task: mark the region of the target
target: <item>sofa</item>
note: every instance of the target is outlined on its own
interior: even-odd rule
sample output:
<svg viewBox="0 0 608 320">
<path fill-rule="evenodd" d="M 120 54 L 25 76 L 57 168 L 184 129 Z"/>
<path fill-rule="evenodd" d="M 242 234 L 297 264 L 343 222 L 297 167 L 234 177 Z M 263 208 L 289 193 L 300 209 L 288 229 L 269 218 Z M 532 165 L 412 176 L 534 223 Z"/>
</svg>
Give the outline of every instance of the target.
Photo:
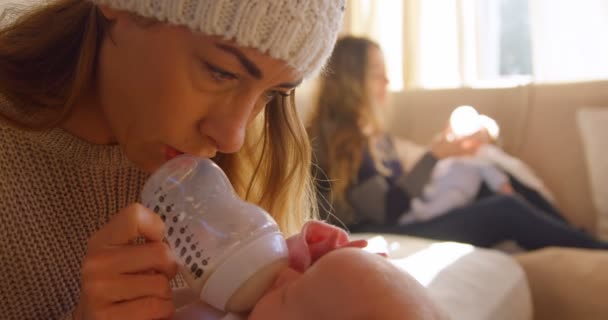
<svg viewBox="0 0 608 320">
<path fill-rule="evenodd" d="M 436 133 L 444 127 L 452 110 L 459 105 L 470 105 L 497 120 L 501 127 L 501 136 L 498 143 L 509 153 L 521 159 L 529 165 L 553 193 L 557 206 L 571 223 L 604 239 L 608 239 L 608 198 L 602 192 L 608 189 L 608 161 L 604 161 L 603 155 L 608 150 L 608 81 L 589 81 L 576 83 L 534 84 L 496 88 L 467 88 L 424 90 L 407 90 L 392 94 L 388 127 L 393 134 L 423 145 L 428 144 Z M 608 319 L 608 305 L 605 298 L 608 294 L 608 255 L 600 251 L 559 248 L 549 248 L 511 256 L 526 275 L 533 304 L 534 320 L 598 319 Z M 314 88 L 314 82 L 309 82 L 297 91 L 296 102 L 302 116 L 306 119 L 309 114 Z M 415 244 L 427 240 L 385 235 L 377 235 L 386 239 L 392 239 L 397 246 L 409 253 L 421 249 Z M 446 276 L 456 286 L 476 285 L 454 275 L 451 270 Z M 586 126 L 581 115 L 584 111 L 593 123 L 585 132 Z M 511 273 L 516 274 L 515 266 L 511 266 Z M 526 311 L 524 306 L 515 312 Z M 476 297 L 475 293 L 469 293 L 468 297 Z M 448 308 L 455 304 L 445 302 Z M 517 320 L 526 318 L 513 315 Z M 496 290 L 495 295 L 503 294 Z"/>
<path fill-rule="evenodd" d="M 608 182 L 608 171 L 602 153 L 608 155 L 608 130 L 608 120 L 608 81 L 592 81 L 576 83 L 550 84 L 533 84 L 504 88 L 467 88 L 436 90 L 411 90 L 393 94 L 389 127 L 394 134 L 420 144 L 427 144 L 446 123 L 452 110 L 459 105 L 470 105 L 497 120 L 501 127 L 501 137 L 498 143 L 509 153 L 525 161 L 544 182 L 555 196 L 557 206 L 571 223 L 604 239 L 608 239 L 606 203 L 608 198 L 603 188 Z M 599 251 L 559 248 L 549 248 L 516 255 L 515 259 L 525 271 L 532 295 L 535 319 L 587 319 L 608 319 L 608 305 L 605 298 L 608 294 L 608 254 Z M 588 126 L 585 121 L 595 123 L 594 129 L 585 131 Z M 587 121 L 580 115 L 587 111 Z"/>
<path fill-rule="evenodd" d="M 432 138 L 446 123 L 452 110 L 459 105 L 472 105 L 481 112 L 495 119 L 501 127 L 501 138 L 499 142 L 506 151 L 528 163 L 556 196 L 557 205 L 571 223 L 593 233 L 606 237 L 606 232 L 599 229 L 599 213 L 593 202 L 589 171 L 577 120 L 577 111 L 585 107 L 605 107 L 608 111 L 608 81 L 598 81 L 564 84 L 531 85 L 503 88 L 473 89 L 468 88 L 437 90 L 408 90 L 392 95 L 391 121 L 388 125 L 394 134 L 421 144 L 427 144 Z"/>
</svg>

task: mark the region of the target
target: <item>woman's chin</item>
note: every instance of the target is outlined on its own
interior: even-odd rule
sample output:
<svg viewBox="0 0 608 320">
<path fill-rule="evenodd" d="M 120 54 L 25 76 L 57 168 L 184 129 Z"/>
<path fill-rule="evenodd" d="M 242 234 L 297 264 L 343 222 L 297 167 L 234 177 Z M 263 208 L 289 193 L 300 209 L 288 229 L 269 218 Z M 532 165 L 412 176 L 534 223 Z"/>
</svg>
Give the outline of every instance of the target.
<svg viewBox="0 0 608 320">
<path fill-rule="evenodd" d="M 151 162 L 149 161 L 144 163 L 138 164 L 136 164 L 138 167 L 146 172 L 151 174 L 152 173 L 159 169 L 164 163 L 165 162 Z"/>
<path fill-rule="evenodd" d="M 131 162 L 133 164 L 140 169 L 148 173 L 152 173 L 159 169 L 163 164 L 167 162 L 164 156 L 159 156 L 161 155 L 155 156 L 146 155 L 134 156 L 130 156 L 127 152 L 127 156 Z"/>
</svg>

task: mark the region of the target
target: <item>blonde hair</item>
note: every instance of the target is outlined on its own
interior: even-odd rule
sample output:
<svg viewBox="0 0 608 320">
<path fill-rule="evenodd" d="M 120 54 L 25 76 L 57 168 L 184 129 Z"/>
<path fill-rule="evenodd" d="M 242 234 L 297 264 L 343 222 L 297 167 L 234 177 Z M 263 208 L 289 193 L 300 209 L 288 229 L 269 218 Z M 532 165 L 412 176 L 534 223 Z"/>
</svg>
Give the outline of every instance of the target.
<svg viewBox="0 0 608 320">
<path fill-rule="evenodd" d="M 347 202 L 346 193 L 349 186 L 357 177 L 364 150 L 370 150 L 376 164 L 380 163 L 379 158 L 371 141 L 371 134 L 364 129 L 369 129 L 372 133 L 382 131 L 382 125 L 377 116 L 367 85 L 369 61 L 369 51 L 373 48 L 379 48 L 378 44 L 366 38 L 347 36 L 338 40 L 327 66 L 327 72 L 320 77 L 319 91 L 308 128 L 319 167 L 324 170 L 331 185 L 331 192 L 329 201 L 334 207 L 338 219 L 345 223 L 349 223 L 353 218 L 353 213 Z"/>
<path fill-rule="evenodd" d="M 82 93 L 93 87 L 95 79 L 98 56 L 101 45 L 107 34 L 110 23 L 92 2 L 79 0 L 56 0 L 34 7 L 0 29 L 0 94 L 12 108 L 19 111 L 17 115 L 0 113 L 0 119 L 18 127 L 29 130 L 43 130 L 59 126 L 70 114 Z M 226 172 L 240 196 L 264 208 L 274 217 L 283 231 L 289 235 L 297 232 L 306 220 L 316 217 L 310 174 L 310 147 L 306 132 L 297 114 L 293 98 L 277 97 L 272 101 L 249 129 L 244 146 L 238 153 L 221 155 L 215 160 Z"/>
</svg>

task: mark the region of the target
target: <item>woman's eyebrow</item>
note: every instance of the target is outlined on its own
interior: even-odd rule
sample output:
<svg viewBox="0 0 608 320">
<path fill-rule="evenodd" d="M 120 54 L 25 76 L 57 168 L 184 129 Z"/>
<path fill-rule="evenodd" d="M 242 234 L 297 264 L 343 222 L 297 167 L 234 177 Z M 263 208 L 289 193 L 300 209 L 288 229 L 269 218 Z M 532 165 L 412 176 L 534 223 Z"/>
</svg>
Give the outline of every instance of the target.
<svg viewBox="0 0 608 320">
<path fill-rule="evenodd" d="M 264 75 L 258 66 L 253 62 L 243 53 L 237 48 L 229 45 L 223 44 L 215 44 L 217 48 L 231 54 L 237 58 L 245 70 L 252 76 L 257 79 L 262 79 Z M 298 86 L 302 83 L 303 79 L 298 80 L 293 82 L 279 84 L 277 87 L 288 89 L 292 89 Z"/>
<path fill-rule="evenodd" d="M 223 44 L 215 44 L 217 48 L 231 54 L 236 57 L 247 72 L 252 76 L 257 79 L 263 79 L 263 74 L 259 67 L 249 59 L 237 48 L 229 45 Z"/>
</svg>

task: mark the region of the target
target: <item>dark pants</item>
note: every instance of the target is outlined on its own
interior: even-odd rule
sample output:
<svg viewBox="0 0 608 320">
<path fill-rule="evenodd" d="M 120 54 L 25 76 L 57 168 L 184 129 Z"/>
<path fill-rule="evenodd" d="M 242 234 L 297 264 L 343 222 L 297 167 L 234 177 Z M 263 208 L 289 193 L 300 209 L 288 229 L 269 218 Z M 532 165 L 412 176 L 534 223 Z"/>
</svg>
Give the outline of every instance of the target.
<svg viewBox="0 0 608 320">
<path fill-rule="evenodd" d="M 454 241 L 468 243 L 482 247 L 490 247 L 504 240 L 514 240 L 522 247 L 529 250 L 550 246 L 577 247 L 581 248 L 608 249 L 608 243 L 596 239 L 586 233 L 575 228 L 554 215 L 546 213 L 529 204 L 523 197 L 495 195 L 483 198 L 468 206 L 452 210 L 441 216 L 430 221 L 398 226 L 358 226 L 350 231 L 357 232 L 378 232 L 409 235 L 447 241 Z"/>
<path fill-rule="evenodd" d="M 539 193 L 535 190 L 518 181 L 518 180 L 511 176 L 509 176 L 510 182 L 515 192 L 520 196 L 524 198 L 527 202 L 543 212 L 552 216 L 564 222 L 568 222 L 567 221 L 558 210 Z M 487 197 L 497 195 L 484 183 L 482 187 L 477 196 L 477 200 Z"/>
</svg>

